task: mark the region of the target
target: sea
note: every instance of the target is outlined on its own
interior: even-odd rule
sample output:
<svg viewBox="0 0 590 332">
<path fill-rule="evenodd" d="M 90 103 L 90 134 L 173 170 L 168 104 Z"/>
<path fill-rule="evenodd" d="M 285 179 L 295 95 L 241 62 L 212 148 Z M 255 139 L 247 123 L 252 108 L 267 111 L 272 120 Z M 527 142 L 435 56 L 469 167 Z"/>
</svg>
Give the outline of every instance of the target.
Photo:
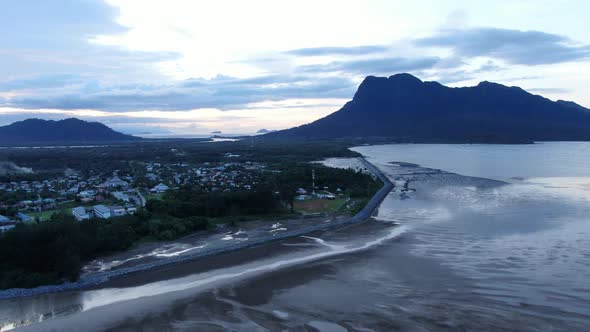
<svg viewBox="0 0 590 332">
<path fill-rule="evenodd" d="M 545 142 L 527 145 L 454 145 L 399 144 L 353 147 L 380 170 L 396 185 L 372 220 L 360 225 L 317 233 L 134 276 L 93 289 L 18 299 L 0 301 L 0 331 L 18 328 L 24 331 L 441 331 L 590 331 L 590 143 L 566 142 Z M 325 162 L 334 167 L 352 167 L 359 164 L 349 159 L 332 159 Z"/>
</svg>

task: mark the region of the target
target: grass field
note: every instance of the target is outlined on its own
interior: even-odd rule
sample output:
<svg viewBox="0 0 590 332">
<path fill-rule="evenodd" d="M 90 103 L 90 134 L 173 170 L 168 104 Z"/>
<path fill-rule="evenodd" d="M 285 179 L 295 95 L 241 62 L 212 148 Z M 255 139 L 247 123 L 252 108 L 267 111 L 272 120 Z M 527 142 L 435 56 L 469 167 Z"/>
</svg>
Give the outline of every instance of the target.
<svg viewBox="0 0 590 332">
<path fill-rule="evenodd" d="M 48 210 L 40 212 L 33 212 L 27 213 L 28 215 L 34 219 L 38 217 L 40 221 L 44 221 L 49 220 L 52 214 L 60 212 L 63 209 L 55 209 L 51 210 Z M 66 212 L 71 212 L 71 208 L 65 208 Z"/>
<path fill-rule="evenodd" d="M 338 198 L 334 200 L 320 199 L 313 199 L 301 201 L 295 201 L 294 206 L 294 210 L 298 212 L 305 213 L 335 212 L 339 210 L 344 206 L 348 199 L 349 198 L 344 197 L 342 198 Z"/>
</svg>

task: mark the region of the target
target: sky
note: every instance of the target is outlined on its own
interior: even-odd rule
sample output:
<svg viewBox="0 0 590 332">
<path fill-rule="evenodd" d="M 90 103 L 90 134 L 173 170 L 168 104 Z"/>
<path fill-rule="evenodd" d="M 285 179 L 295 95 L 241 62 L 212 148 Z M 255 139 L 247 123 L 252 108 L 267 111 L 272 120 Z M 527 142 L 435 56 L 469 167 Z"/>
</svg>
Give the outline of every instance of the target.
<svg viewBox="0 0 590 332">
<path fill-rule="evenodd" d="M 353 96 L 359 83 L 368 75 L 387 76 L 406 71 L 426 81 L 437 81 L 450 86 L 473 86 L 482 81 L 492 81 L 511 86 L 519 86 L 530 92 L 554 99 L 572 100 L 590 109 L 590 26 L 585 18 L 590 11 L 590 0 L 500 0 L 492 1 L 444 0 L 382 1 L 312 0 L 285 1 L 267 0 L 232 1 L 154 0 L 1 0 L 0 9 L 0 126 L 28 118 L 59 119 L 73 117 L 102 122 L 122 132 L 143 136 L 206 135 L 214 131 L 241 134 L 254 133 L 260 129 L 277 130 L 308 123 L 336 111 Z"/>
</svg>

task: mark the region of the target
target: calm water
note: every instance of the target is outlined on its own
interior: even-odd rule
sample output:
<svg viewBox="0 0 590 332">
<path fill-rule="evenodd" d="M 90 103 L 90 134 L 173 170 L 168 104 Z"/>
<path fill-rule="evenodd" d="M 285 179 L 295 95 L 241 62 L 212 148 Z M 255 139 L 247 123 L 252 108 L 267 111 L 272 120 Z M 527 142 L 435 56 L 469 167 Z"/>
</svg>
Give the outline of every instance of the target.
<svg viewBox="0 0 590 332">
<path fill-rule="evenodd" d="M 365 146 L 356 148 L 396 183 L 396 188 L 381 206 L 377 220 L 355 227 L 298 238 L 251 251 L 218 257 L 198 263 L 209 267 L 189 265 L 158 273 L 147 274 L 101 289 L 0 302 L 0 313 L 5 328 L 38 321 L 43 323 L 29 326 L 23 330 L 56 331 L 76 330 L 151 331 L 175 330 L 186 331 L 274 331 L 278 330 L 321 331 L 449 331 L 464 330 L 487 331 L 584 331 L 590 329 L 590 143 L 546 143 L 533 145 L 399 145 Z"/>
</svg>

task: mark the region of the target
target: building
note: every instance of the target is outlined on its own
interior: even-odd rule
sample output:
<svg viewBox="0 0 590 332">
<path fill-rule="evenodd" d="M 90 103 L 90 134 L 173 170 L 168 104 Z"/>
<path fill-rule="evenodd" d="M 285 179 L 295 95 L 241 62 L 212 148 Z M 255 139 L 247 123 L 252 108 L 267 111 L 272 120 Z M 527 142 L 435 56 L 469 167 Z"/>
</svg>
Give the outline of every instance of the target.
<svg viewBox="0 0 590 332">
<path fill-rule="evenodd" d="M 111 209 L 103 205 L 96 205 L 95 207 L 94 205 L 93 212 L 94 214 L 97 218 L 106 219 L 110 218 L 112 215 Z"/>
<path fill-rule="evenodd" d="M 160 193 L 166 192 L 169 188 L 168 186 L 162 183 L 159 184 L 155 186 L 150 190 L 151 192 Z"/>
<path fill-rule="evenodd" d="M 127 194 L 124 193 L 119 191 L 114 191 L 116 192 L 112 192 L 111 194 L 114 198 L 125 202 L 129 202 L 130 198 Z"/>
<path fill-rule="evenodd" d="M 83 190 L 85 191 L 81 191 L 78 195 L 82 198 L 92 198 L 96 195 L 96 191 L 94 190 Z"/>
<path fill-rule="evenodd" d="M 115 175 L 110 179 L 108 180 L 100 186 L 104 187 L 108 187 L 112 188 L 119 187 L 123 187 L 125 188 L 129 186 L 129 183 L 121 179 L 116 175 Z"/>
<path fill-rule="evenodd" d="M 299 188 L 296 192 L 297 194 L 302 195 L 306 195 L 307 193 L 307 191 L 305 189 L 301 188 Z"/>
<path fill-rule="evenodd" d="M 85 220 L 90 218 L 90 215 L 89 215 L 84 207 L 76 207 L 72 209 L 72 215 L 77 219 L 75 220 L 80 221 Z"/>
<path fill-rule="evenodd" d="M 0 233 L 6 232 L 7 231 L 15 227 L 15 223 L 13 222 L 9 222 L 5 223 L 0 223 Z"/>
<path fill-rule="evenodd" d="M 12 221 L 8 218 L 4 216 L 0 215 L 0 233 L 7 231 L 15 227 L 15 222 Z"/>
<path fill-rule="evenodd" d="M 23 222 L 32 222 L 33 220 L 33 218 L 26 214 L 19 212 L 17 214 L 17 218 Z"/>
<path fill-rule="evenodd" d="M 117 217 L 126 215 L 127 213 L 126 209 L 123 207 L 117 206 L 115 206 L 111 208 L 111 216 L 113 217 Z"/>
</svg>

